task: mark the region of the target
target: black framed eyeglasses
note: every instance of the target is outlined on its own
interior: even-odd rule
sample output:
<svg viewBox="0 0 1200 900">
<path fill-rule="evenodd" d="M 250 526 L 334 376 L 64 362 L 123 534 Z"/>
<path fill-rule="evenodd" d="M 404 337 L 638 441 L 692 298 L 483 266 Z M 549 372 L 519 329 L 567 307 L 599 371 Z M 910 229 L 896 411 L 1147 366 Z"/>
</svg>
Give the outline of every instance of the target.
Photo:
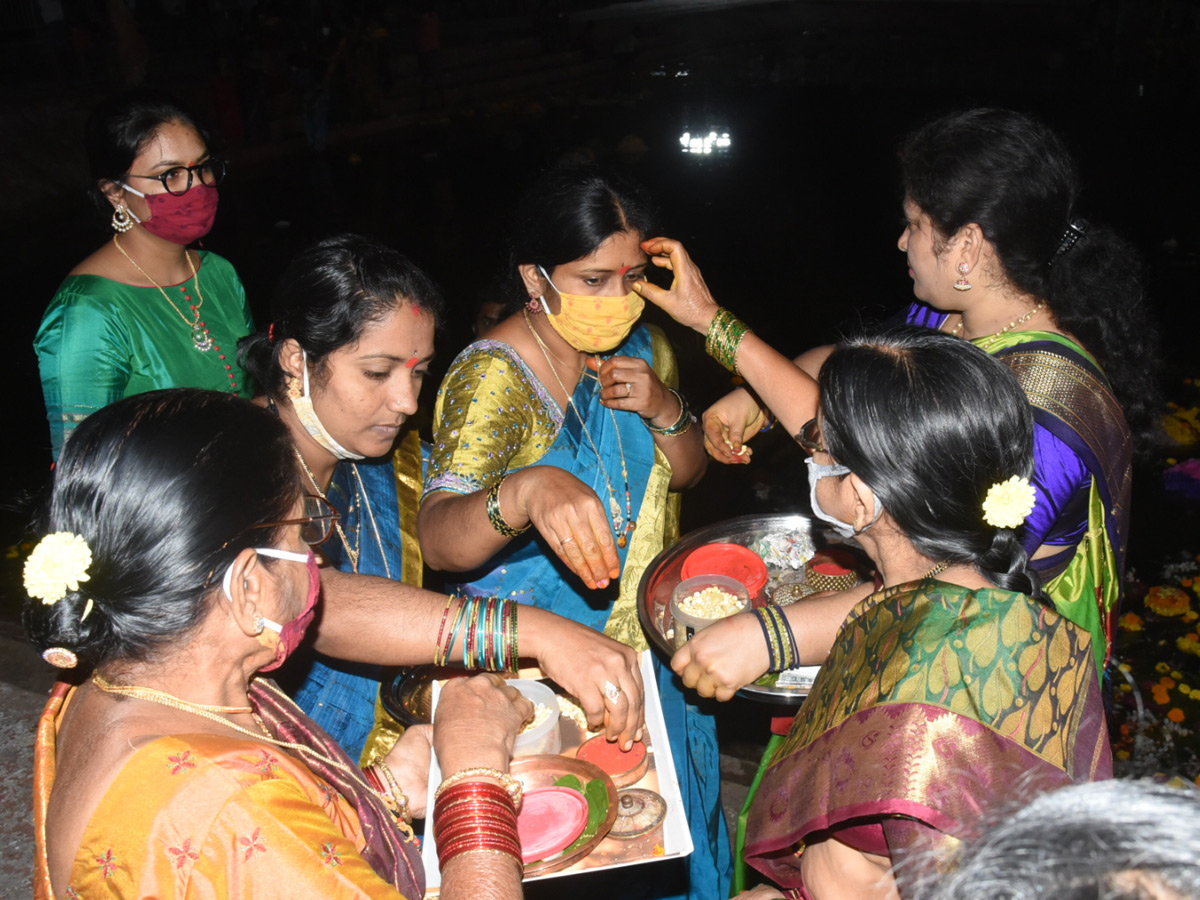
<svg viewBox="0 0 1200 900">
<path fill-rule="evenodd" d="M 334 524 L 340 520 L 340 514 L 333 509 L 324 498 L 309 494 L 304 496 L 304 516 L 255 525 L 253 529 L 267 529 L 290 525 L 302 525 L 300 537 L 303 541 L 311 547 L 319 546 L 328 540 L 334 529 Z"/>
<path fill-rule="evenodd" d="M 809 453 L 828 453 L 827 448 L 822 444 L 818 418 L 814 417 L 806 422 L 794 437 L 797 443 Z"/>
<path fill-rule="evenodd" d="M 175 196 L 182 196 L 190 190 L 194 182 L 193 175 L 197 176 L 200 183 L 209 186 L 216 186 L 222 182 L 226 174 L 226 163 L 219 158 L 211 157 L 205 161 L 192 166 L 177 166 L 157 175 L 139 175 L 130 173 L 124 177 L 161 181 L 167 192 Z"/>
</svg>

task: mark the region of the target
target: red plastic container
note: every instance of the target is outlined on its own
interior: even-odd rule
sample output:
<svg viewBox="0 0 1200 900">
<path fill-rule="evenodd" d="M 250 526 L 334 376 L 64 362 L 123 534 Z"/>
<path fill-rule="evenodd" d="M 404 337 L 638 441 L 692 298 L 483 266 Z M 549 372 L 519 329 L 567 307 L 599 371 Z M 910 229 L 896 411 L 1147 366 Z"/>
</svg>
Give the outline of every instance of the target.
<svg viewBox="0 0 1200 900">
<path fill-rule="evenodd" d="M 681 575 L 684 579 L 704 575 L 722 575 L 740 582 L 745 586 L 752 599 L 760 596 L 769 578 L 768 569 L 761 557 L 747 547 L 730 543 L 712 543 L 696 549 L 683 562 Z"/>
</svg>

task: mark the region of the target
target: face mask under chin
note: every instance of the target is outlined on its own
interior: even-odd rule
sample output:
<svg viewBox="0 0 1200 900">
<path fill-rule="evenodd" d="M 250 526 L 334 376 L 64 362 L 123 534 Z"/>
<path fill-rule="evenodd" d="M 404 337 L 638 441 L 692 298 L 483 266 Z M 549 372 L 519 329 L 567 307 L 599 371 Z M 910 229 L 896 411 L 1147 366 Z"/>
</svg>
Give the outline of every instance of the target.
<svg viewBox="0 0 1200 900">
<path fill-rule="evenodd" d="M 365 458 L 363 455 L 355 453 L 343 447 L 327 430 L 316 413 L 311 394 L 306 353 L 302 350 L 302 396 L 291 399 L 291 404 L 301 424 L 312 439 L 338 460 L 350 459 L 357 460 Z"/>
</svg>

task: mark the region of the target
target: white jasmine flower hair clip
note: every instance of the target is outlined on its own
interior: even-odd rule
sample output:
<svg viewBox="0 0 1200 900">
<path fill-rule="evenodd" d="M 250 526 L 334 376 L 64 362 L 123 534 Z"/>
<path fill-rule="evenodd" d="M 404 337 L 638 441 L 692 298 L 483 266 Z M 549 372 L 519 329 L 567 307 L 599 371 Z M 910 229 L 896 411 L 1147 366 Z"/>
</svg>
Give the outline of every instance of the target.
<svg viewBox="0 0 1200 900">
<path fill-rule="evenodd" d="M 92 552 L 82 536 L 69 532 L 48 533 L 34 548 L 24 565 L 24 586 L 30 596 L 39 599 L 46 605 L 53 605 L 64 598 L 68 591 L 78 591 L 80 583 L 91 579 L 87 571 L 92 561 Z"/>
<path fill-rule="evenodd" d="M 984 521 L 988 524 L 1000 528 L 1016 528 L 1022 524 L 1034 508 L 1036 497 L 1035 490 L 1028 479 L 1014 475 L 1007 480 L 991 485 L 983 502 Z"/>
</svg>

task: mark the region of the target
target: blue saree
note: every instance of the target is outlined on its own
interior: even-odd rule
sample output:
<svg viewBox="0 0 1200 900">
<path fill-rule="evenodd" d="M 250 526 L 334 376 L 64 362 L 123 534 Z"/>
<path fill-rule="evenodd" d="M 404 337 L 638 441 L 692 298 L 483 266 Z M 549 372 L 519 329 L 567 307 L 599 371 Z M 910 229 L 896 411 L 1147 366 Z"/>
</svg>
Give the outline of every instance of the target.
<svg viewBox="0 0 1200 900">
<path fill-rule="evenodd" d="M 507 344 L 484 340 L 468 346 L 451 365 L 437 400 L 433 454 L 426 481 L 425 495 L 443 490 L 465 495 L 486 489 L 507 473 L 532 465 L 552 465 L 566 470 L 594 489 L 614 519 L 628 515 L 637 523 L 626 548 L 619 548 L 623 577 L 606 589 L 590 591 L 563 565 L 535 529 L 519 536 L 479 569 L 464 574 L 457 589 L 472 595 L 509 597 L 571 618 L 640 650 L 648 646 L 637 617 L 636 590 L 643 570 L 662 548 L 677 539 L 677 497 L 668 494 L 671 470 L 639 415 L 602 406 L 598 380 L 587 369 L 575 389 L 566 415 L 527 365 Z M 695 846 L 685 872 L 647 871 L 647 879 L 631 894 L 623 883 L 624 896 L 683 897 L 723 900 L 727 895 L 731 865 L 729 842 L 719 799 L 719 758 L 714 720 L 687 701 L 678 678 L 656 658 L 655 669 L 667 728 Z M 666 385 L 677 383 L 673 353 L 661 334 L 642 325 L 612 354 L 646 359 Z M 650 869 L 668 869 L 672 863 L 660 863 Z M 625 532 L 614 520 L 614 533 Z"/>
</svg>

